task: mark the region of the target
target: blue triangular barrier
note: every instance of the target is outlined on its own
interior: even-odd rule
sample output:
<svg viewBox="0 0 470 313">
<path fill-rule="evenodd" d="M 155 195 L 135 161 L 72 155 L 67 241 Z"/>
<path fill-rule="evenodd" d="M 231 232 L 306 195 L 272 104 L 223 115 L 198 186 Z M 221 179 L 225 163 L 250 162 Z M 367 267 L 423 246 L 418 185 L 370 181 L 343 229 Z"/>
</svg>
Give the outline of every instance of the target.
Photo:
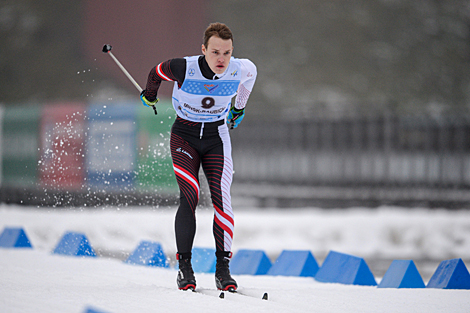
<svg viewBox="0 0 470 313">
<path fill-rule="evenodd" d="M 361 285 L 376 286 L 377 284 L 373 275 L 364 259 L 359 257 L 354 256 L 333 251 L 330 251 L 319 270 L 315 276 L 315 280 L 322 282 L 348 284 Z"/>
<path fill-rule="evenodd" d="M 232 274 L 245 275 L 262 275 L 266 274 L 272 265 L 271 262 L 263 250 L 239 250 L 233 257 L 230 263 L 230 271 Z"/>
<path fill-rule="evenodd" d="M 462 259 L 458 258 L 444 261 L 441 262 L 433 275 L 427 285 L 427 288 L 454 289 L 470 289 L 470 275 Z"/>
<path fill-rule="evenodd" d="M 9 248 L 33 248 L 25 232 L 22 228 L 15 228 L 5 227 L 5 228 L 0 236 L 0 247 Z"/>
<path fill-rule="evenodd" d="M 146 241 L 141 241 L 138 246 L 125 262 L 131 264 L 150 266 L 169 267 L 169 263 L 165 254 L 160 244 L 156 242 Z"/>
<path fill-rule="evenodd" d="M 380 288 L 426 288 L 422 278 L 417 269 L 414 262 L 411 260 L 394 260 L 385 274 L 378 286 Z"/>
<path fill-rule="evenodd" d="M 215 254 L 216 250 L 212 248 L 200 248 L 196 247 L 192 249 L 192 265 L 194 272 L 209 273 L 214 273 L 216 264 L 216 258 Z"/>
<path fill-rule="evenodd" d="M 87 307 L 83 313 L 106 313 L 105 311 L 99 310 L 91 307 Z"/>
<path fill-rule="evenodd" d="M 87 309 L 86 307 L 84 313 L 106 313 L 105 311 L 99 310 L 91 307 L 87 307 Z"/>
<path fill-rule="evenodd" d="M 55 249 L 53 251 L 54 254 L 59 254 L 73 256 L 81 256 L 96 257 L 95 251 L 90 244 L 89 241 L 85 235 L 81 233 L 71 232 L 66 232 L 59 242 Z"/>
<path fill-rule="evenodd" d="M 295 276 L 312 277 L 316 274 L 319 269 L 318 263 L 317 262 L 310 251 L 306 251 L 284 250 L 279 256 L 268 271 L 267 275 Z"/>
</svg>

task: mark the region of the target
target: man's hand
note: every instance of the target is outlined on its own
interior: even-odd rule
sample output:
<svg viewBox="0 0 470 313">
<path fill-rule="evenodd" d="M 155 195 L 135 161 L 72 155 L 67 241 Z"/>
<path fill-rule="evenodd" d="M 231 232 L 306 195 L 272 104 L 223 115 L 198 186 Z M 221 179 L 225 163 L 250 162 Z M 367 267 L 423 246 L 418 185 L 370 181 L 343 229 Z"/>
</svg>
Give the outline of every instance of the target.
<svg viewBox="0 0 470 313">
<path fill-rule="evenodd" d="M 228 122 L 231 129 L 233 129 L 235 128 L 240 124 L 244 117 L 245 112 L 245 109 L 237 110 L 237 109 L 233 107 L 229 112 L 227 118 L 227 122 Z"/>
<path fill-rule="evenodd" d="M 152 101 L 148 100 L 144 95 L 146 90 L 143 90 L 140 95 L 140 97 L 142 101 L 143 104 L 148 107 L 154 107 L 155 105 L 159 100 L 157 97 L 154 101 Z"/>
</svg>

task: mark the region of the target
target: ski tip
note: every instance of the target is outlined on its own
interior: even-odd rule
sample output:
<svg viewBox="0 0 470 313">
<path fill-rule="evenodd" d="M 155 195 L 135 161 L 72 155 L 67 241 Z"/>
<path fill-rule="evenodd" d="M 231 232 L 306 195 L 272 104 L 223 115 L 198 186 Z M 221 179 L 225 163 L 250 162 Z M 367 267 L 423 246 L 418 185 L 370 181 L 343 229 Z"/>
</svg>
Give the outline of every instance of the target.
<svg viewBox="0 0 470 313">
<path fill-rule="evenodd" d="M 223 291 L 222 291 L 219 296 L 220 299 L 224 299 L 225 295 Z"/>
<path fill-rule="evenodd" d="M 268 300 L 268 294 L 266 291 L 263 295 L 262 300 Z"/>
</svg>

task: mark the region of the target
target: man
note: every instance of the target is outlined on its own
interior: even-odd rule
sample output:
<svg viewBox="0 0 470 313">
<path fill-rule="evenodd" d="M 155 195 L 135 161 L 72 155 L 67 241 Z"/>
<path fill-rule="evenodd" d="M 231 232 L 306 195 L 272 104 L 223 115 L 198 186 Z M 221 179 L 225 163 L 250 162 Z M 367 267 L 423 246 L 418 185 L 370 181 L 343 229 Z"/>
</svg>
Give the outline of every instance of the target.
<svg viewBox="0 0 470 313">
<path fill-rule="evenodd" d="M 231 203 L 230 189 L 233 175 L 233 167 L 228 122 L 231 128 L 236 128 L 244 117 L 246 103 L 254 85 L 257 73 L 256 67 L 249 59 L 239 59 L 232 57 L 233 47 L 233 35 L 228 27 L 221 23 L 211 23 L 205 31 L 202 46 L 202 55 L 171 59 L 155 66 L 150 72 L 145 90 L 140 95 L 145 106 L 153 106 L 158 102 L 157 94 L 161 81 L 174 81 L 172 101 L 177 117 L 171 129 L 170 146 L 174 170 L 180 191 L 180 203 L 175 219 L 175 229 L 179 270 L 177 278 L 178 288 L 184 290 L 196 288 L 196 282 L 191 263 L 191 254 L 196 228 L 195 211 L 199 198 L 199 186 L 198 173 L 201 164 L 208 182 L 214 211 L 213 233 L 215 239 L 217 260 L 215 278 L 217 288 L 221 290 L 237 290 L 237 282 L 230 276 L 229 266 L 234 226 L 234 221 Z M 231 108 L 231 99 L 236 96 L 235 103 Z"/>
</svg>

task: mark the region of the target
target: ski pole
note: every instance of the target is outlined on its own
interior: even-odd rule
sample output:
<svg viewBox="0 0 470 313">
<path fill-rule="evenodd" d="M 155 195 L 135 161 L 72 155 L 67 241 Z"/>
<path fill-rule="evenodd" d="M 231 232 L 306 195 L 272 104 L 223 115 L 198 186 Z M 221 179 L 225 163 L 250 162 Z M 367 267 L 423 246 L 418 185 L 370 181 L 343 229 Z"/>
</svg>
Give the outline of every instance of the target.
<svg viewBox="0 0 470 313">
<path fill-rule="evenodd" d="M 134 85 L 140 93 L 144 90 L 140 87 L 140 86 L 135 80 L 124 67 L 118 60 L 111 51 L 112 47 L 111 45 L 107 44 L 105 45 L 104 45 L 102 50 L 105 54 L 106 53 L 111 56 L 111 57 L 122 71 L 127 77 Z M 152 105 L 153 109 L 154 109 L 155 115 L 157 115 L 157 111 L 155 105 Z"/>
</svg>

